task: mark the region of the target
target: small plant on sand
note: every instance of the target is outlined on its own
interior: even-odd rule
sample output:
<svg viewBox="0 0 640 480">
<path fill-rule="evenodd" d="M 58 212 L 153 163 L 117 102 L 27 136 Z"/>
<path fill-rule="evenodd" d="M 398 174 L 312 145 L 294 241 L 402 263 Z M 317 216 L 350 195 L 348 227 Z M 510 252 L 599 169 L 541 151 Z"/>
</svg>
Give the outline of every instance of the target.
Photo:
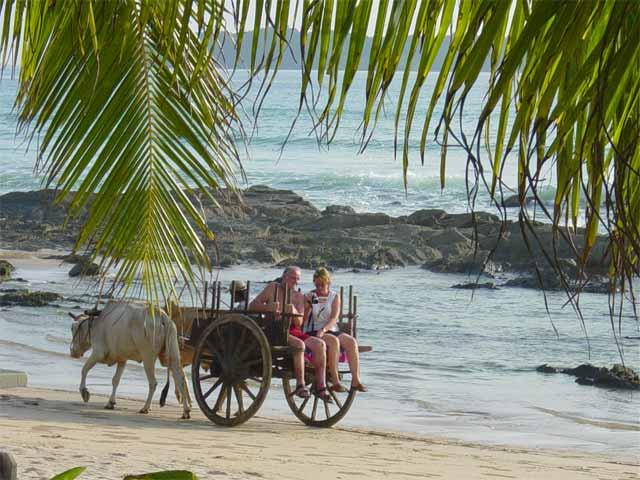
<svg viewBox="0 0 640 480">
<path fill-rule="evenodd" d="M 128 475 L 124 477 L 124 480 L 198 480 L 197 476 L 191 472 L 179 470 L 173 471 L 165 471 L 135 475 Z M 76 467 L 55 476 L 50 480 L 73 480 L 86 470 L 86 467 Z"/>
</svg>

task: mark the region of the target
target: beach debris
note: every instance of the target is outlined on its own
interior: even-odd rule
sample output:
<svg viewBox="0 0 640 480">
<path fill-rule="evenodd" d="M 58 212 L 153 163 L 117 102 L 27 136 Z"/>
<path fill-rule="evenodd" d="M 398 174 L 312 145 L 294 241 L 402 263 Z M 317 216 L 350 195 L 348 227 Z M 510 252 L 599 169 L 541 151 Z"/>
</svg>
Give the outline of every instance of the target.
<svg viewBox="0 0 640 480">
<path fill-rule="evenodd" d="M 9 293 L 0 294 L 0 306 L 18 306 L 41 307 L 50 305 L 51 303 L 62 299 L 62 296 L 53 292 L 38 291 L 20 290 L 16 290 Z"/>
<path fill-rule="evenodd" d="M 1 259 L 0 260 L 0 282 L 5 281 L 11 279 L 12 272 L 15 271 L 15 267 L 9 262 L 5 260 Z"/>
<path fill-rule="evenodd" d="M 640 378 L 636 372 L 632 369 L 619 364 L 614 364 L 611 369 L 604 367 L 597 367 L 590 364 L 582 364 L 574 368 L 561 368 L 549 366 L 548 364 L 544 364 L 537 367 L 536 371 L 544 373 L 561 373 L 576 376 L 576 383 L 583 385 L 590 385 L 602 387 L 625 389 L 640 389 Z"/>
</svg>

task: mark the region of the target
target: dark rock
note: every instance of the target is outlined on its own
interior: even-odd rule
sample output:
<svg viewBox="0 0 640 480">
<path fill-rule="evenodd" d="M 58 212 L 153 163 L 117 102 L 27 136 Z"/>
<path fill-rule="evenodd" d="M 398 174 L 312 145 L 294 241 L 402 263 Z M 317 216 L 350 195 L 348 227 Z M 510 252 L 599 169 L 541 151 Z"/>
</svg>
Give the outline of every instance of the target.
<svg viewBox="0 0 640 480">
<path fill-rule="evenodd" d="M 457 289 L 468 289 L 472 290 L 479 289 L 487 289 L 494 290 L 499 289 L 494 282 L 476 283 L 478 282 L 467 282 L 469 283 L 456 284 L 451 287 Z"/>
<path fill-rule="evenodd" d="M 28 306 L 39 307 L 46 306 L 57 300 L 63 299 L 59 294 L 51 292 L 42 292 L 38 291 L 34 292 L 24 291 L 26 292 L 9 293 L 0 295 L 0 306 Z"/>
<path fill-rule="evenodd" d="M 406 266 L 407 264 L 403 257 L 396 248 L 385 247 L 379 249 L 371 254 L 367 259 L 371 269 L 379 270 L 389 268 L 389 267 Z"/>
<path fill-rule="evenodd" d="M 571 375 L 578 377 L 594 378 L 601 369 L 590 364 L 582 364 L 575 368 L 563 369 L 560 372 Z"/>
<path fill-rule="evenodd" d="M 505 199 L 503 205 L 508 208 L 520 207 L 520 198 L 518 194 L 517 194 L 509 196 Z M 525 199 L 525 205 L 529 205 L 535 201 L 535 198 L 532 196 L 527 196 Z"/>
<path fill-rule="evenodd" d="M 537 372 L 546 373 L 559 373 L 560 371 L 558 368 L 550 366 L 548 364 L 539 365 L 536 369 Z"/>
<path fill-rule="evenodd" d="M 491 277 L 502 268 L 490 260 L 487 261 L 487 252 L 475 252 L 463 251 L 460 255 L 454 255 L 450 251 L 448 256 L 429 263 L 423 264 L 423 268 L 436 272 L 443 273 L 462 273 L 474 275 L 483 274 Z"/>
<path fill-rule="evenodd" d="M 496 224 L 502 221 L 498 216 L 485 212 L 473 212 L 475 213 L 451 214 L 441 219 L 439 223 L 446 227 L 452 227 L 460 229 L 463 228 L 472 228 L 476 225 L 487 224 Z"/>
<path fill-rule="evenodd" d="M 99 266 L 96 264 L 87 260 L 76 263 L 68 273 L 69 277 L 86 276 L 91 276 L 98 275 L 100 272 Z"/>
<path fill-rule="evenodd" d="M 605 367 L 597 367 L 590 364 L 582 364 L 575 368 L 569 368 L 561 369 L 544 364 L 536 368 L 537 372 L 554 373 L 560 372 L 578 377 L 575 382 L 582 385 L 592 385 L 600 387 L 627 389 L 640 389 L 640 379 L 634 370 L 619 364 L 615 364 L 610 370 Z"/>
<path fill-rule="evenodd" d="M 5 260 L 0 259 L 0 282 L 3 281 L 9 280 L 11 278 L 11 274 L 15 271 L 15 267 L 9 262 Z"/>
<path fill-rule="evenodd" d="M 431 227 L 439 225 L 440 220 L 441 220 L 447 216 L 446 212 L 444 210 L 436 209 L 423 209 L 415 212 L 410 215 L 406 218 L 406 223 L 412 224 Z"/>
<path fill-rule="evenodd" d="M 582 377 L 578 377 L 577 379 L 576 377 L 575 383 L 577 383 L 581 385 L 590 386 L 594 385 L 594 381 L 592 378 Z"/>
<path fill-rule="evenodd" d="M 355 215 L 356 213 L 354 209 L 350 206 L 336 205 L 329 205 L 322 211 L 322 215 Z"/>
<path fill-rule="evenodd" d="M 494 251 L 491 262 L 485 266 L 485 273 L 490 275 L 500 271 L 520 272 L 531 277 L 524 281 L 530 288 L 540 288 L 534 274 L 534 258 L 540 263 L 546 262 L 530 231 L 527 236 L 532 245 L 530 251 L 526 247 L 520 225 L 510 221 L 503 224 L 498 216 L 482 212 L 449 215 L 442 210 L 432 209 L 419 210 L 406 217 L 395 218 L 383 213 L 356 213 L 350 206 L 330 205 L 321 212 L 295 192 L 254 185 L 239 195 L 224 189 L 213 192 L 193 191 L 188 193 L 198 204 L 210 227 L 216 234 L 215 245 L 204 239 L 208 252 L 219 251 L 221 256 L 213 261 L 226 266 L 241 262 L 255 261 L 273 264 L 295 263 L 312 268 L 322 264 L 335 268 L 375 269 L 408 265 L 422 265 L 435 271 L 473 273 L 480 272 L 489 251 Z M 88 212 L 87 204 L 78 218 L 65 218 L 72 195 L 57 205 L 53 202 L 56 192 L 45 190 L 37 192 L 22 192 L 0 195 L 0 208 L 3 218 L 0 248 L 18 248 L 24 250 L 51 248 L 72 250 L 80 228 Z M 552 252 L 555 244 L 562 270 L 570 281 L 581 281 L 572 250 L 559 234 L 567 234 L 579 250 L 584 244 L 584 232 L 552 228 L 547 224 L 532 222 L 532 227 L 547 251 Z M 586 276 L 607 273 L 606 257 L 608 238 L 599 236 L 588 259 Z M 550 268 L 543 268 L 544 287 L 549 289 L 562 288 L 558 275 Z M 88 263 L 82 255 L 57 257 L 65 262 Z M 606 290 L 606 285 L 593 283 L 593 289 Z M 91 266 L 86 273 L 97 273 L 97 267 Z"/>
<path fill-rule="evenodd" d="M 326 215 L 319 219 L 315 219 L 311 222 L 306 221 L 295 225 L 296 227 L 311 231 L 324 231 L 340 229 L 350 229 L 360 227 L 387 225 L 393 223 L 394 219 L 388 215 L 383 213 L 363 213 L 359 214 Z"/>
<path fill-rule="evenodd" d="M 593 378 L 594 385 L 602 387 L 606 387 L 626 389 L 636 389 L 640 388 L 640 379 L 636 373 L 631 368 L 625 367 L 619 364 L 615 364 L 611 370 L 604 369 L 600 369 Z"/>
</svg>

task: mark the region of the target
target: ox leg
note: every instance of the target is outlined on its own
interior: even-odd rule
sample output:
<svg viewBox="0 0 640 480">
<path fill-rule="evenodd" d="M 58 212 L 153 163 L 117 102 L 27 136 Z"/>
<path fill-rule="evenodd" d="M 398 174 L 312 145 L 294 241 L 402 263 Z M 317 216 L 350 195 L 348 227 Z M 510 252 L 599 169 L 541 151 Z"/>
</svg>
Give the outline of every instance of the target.
<svg viewBox="0 0 640 480">
<path fill-rule="evenodd" d="M 90 397 L 90 393 L 86 387 L 86 380 L 88 373 L 96 364 L 99 360 L 99 356 L 92 354 L 85 363 L 82 369 L 81 376 L 81 381 L 79 389 L 82 398 L 85 403 L 89 401 Z"/>
<path fill-rule="evenodd" d="M 145 403 L 143 408 L 138 412 L 142 414 L 147 414 L 150 408 L 153 395 L 157 386 L 157 382 L 155 374 L 155 361 L 156 357 L 152 354 L 151 356 L 145 356 L 143 359 L 143 363 L 145 371 L 148 381 L 148 396 Z"/>
<path fill-rule="evenodd" d="M 118 362 L 117 366 L 116 371 L 112 379 L 112 392 L 110 397 L 107 403 L 104 408 L 106 409 L 113 410 L 116 403 L 116 391 L 123 373 L 126 365 L 126 361 Z"/>
<path fill-rule="evenodd" d="M 179 390 L 183 407 L 183 412 L 182 419 L 190 419 L 191 401 L 190 394 L 188 388 L 188 386 L 184 372 L 179 362 L 179 358 L 171 362 L 170 367 L 170 371 L 173 376 L 177 391 Z"/>
</svg>

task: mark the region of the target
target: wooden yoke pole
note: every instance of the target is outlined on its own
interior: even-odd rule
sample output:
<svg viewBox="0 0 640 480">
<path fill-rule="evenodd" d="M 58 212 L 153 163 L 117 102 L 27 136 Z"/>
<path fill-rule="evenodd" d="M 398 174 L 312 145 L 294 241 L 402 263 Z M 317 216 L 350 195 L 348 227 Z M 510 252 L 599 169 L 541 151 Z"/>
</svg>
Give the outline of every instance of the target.
<svg viewBox="0 0 640 480">
<path fill-rule="evenodd" d="M 353 289 L 352 285 L 349 285 L 348 300 L 348 317 L 349 331 L 352 336 L 353 334 L 353 329 L 354 331 L 353 324 Z"/>
<path fill-rule="evenodd" d="M 230 306 L 230 310 L 234 310 L 235 302 L 236 286 L 236 282 L 232 280 L 231 299 Z"/>
<path fill-rule="evenodd" d="M 214 281 L 212 284 L 211 288 L 212 292 L 211 297 L 211 314 L 213 314 L 214 309 L 215 311 L 216 299 L 216 295 L 217 281 Z"/>
<path fill-rule="evenodd" d="M 244 306 L 244 310 L 245 314 L 248 310 L 248 306 L 250 297 L 250 282 L 251 281 L 247 280 L 246 284 L 245 299 Z"/>
<path fill-rule="evenodd" d="M 352 329 L 351 335 L 355 338 L 356 338 L 357 318 L 357 296 L 353 296 L 353 306 L 354 310 L 353 317 L 353 331 Z"/>
<path fill-rule="evenodd" d="M 216 296 L 216 316 L 217 316 L 220 309 L 221 295 L 221 283 L 223 282 L 218 281 L 217 283 Z"/>
<path fill-rule="evenodd" d="M 292 319 L 292 315 L 289 313 L 285 314 L 284 311 L 285 305 L 289 305 L 291 302 L 291 290 L 289 286 L 285 284 L 285 288 L 282 309 L 283 314 L 282 315 L 283 322 L 282 323 L 283 328 L 282 337 L 283 341 L 286 343 L 288 336 L 288 331 L 291 324 Z"/>
</svg>

